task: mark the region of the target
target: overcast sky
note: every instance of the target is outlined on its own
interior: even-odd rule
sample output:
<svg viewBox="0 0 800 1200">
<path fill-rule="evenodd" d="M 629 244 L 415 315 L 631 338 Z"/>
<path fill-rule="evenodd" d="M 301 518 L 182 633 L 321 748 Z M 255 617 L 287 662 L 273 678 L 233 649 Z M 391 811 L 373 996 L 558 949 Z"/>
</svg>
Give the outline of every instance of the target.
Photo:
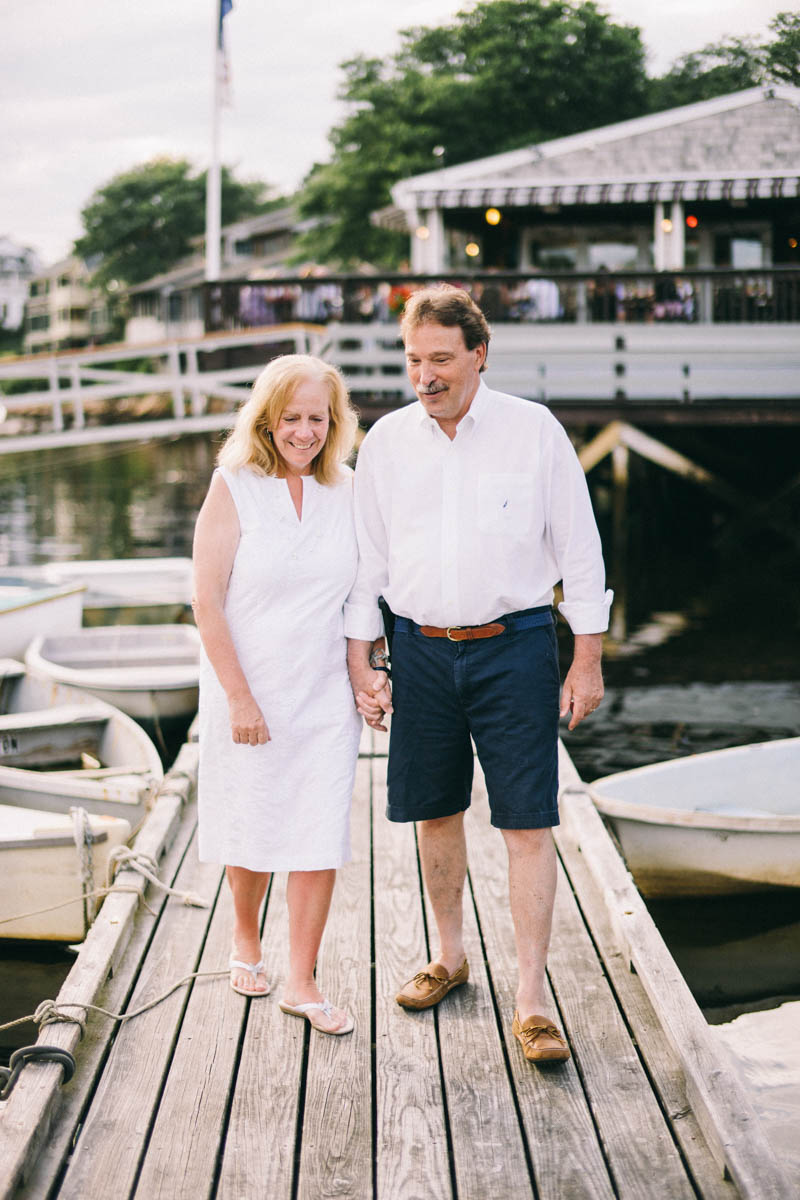
<svg viewBox="0 0 800 1200">
<path fill-rule="evenodd" d="M 65 254 L 80 231 L 79 211 L 95 189 L 114 174 L 160 154 L 184 156 L 204 168 L 209 152 L 215 0 L 24 0 L 4 5 L 0 46 L 0 233 L 35 248 L 48 263 Z M 288 191 L 297 186 L 312 163 L 328 158 L 326 133 L 343 113 L 336 100 L 341 61 L 360 52 L 383 57 L 398 47 L 397 29 L 443 23 L 469 4 L 441 0 L 327 0 L 237 0 L 225 22 L 234 100 L 223 116 L 223 160 L 242 178 L 260 178 Z M 653 73 L 664 70 L 677 56 L 729 35 L 764 35 L 774 14 L 798 6 L 790 0 L 607 0 L 599 6 L 616 21 L 640 26 Z"/>
</svg>

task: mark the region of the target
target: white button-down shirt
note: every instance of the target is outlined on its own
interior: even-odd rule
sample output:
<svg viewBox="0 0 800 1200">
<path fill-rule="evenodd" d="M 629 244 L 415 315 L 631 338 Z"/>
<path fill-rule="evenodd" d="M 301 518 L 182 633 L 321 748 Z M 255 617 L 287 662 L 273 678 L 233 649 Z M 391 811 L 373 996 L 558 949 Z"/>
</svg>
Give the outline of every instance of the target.
<svg viewBox="0 0 800 1200">
<path fill-rule="evenodd" d="M 381 418 L 365 437 L 359 452 L 355 481 L 355 507 L 360 557 L 359 576 L 345 612 L 345 633 L 356 638 L 365 613 L 382 594 L 392 611 L 422 624 L 440 626 L 484 624 L 506 613 L 553 603 L 554 585 L 562 580 L 564 599 L 559 608 L 576 635 L 607 630 L 612 593 L 606 590 L 601 547 L 583 470 L 563 428 L 543 405 L 490 390 L 482 381 L 452 441 L 418 402 Z"/>
</svg>

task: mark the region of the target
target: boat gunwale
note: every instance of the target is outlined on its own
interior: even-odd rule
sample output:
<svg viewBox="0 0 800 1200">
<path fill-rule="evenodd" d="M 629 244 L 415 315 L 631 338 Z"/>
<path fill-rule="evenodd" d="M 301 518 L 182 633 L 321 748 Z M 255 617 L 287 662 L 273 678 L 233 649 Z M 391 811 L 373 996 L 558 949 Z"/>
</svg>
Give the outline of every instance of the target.
<svg viewBox="0 0 800 1200">
<path fill-rule="evenodd" d="M 74 595 L 86 592 L 87 588 L 86 584 L 79 585 L 49 586 L 45 588 L 37 589 L 45 594 L 30 596 L 23 600 L 6 605 L 0 605 L 0 616 L 19 612 Z M 26 581 L 26 587 L 30 586 Z"/>
<path fill-rule="evenodd" d="M 664 760 L 601 777 L 585 785 L 593 802 L 604 816 L 652 825 L 705 829 L 722 832 L 800 833 L 800 813 L 793 815 L 780 813 L 757 815 L 736 815 L 729 812 L 716 812 L 712 809 L 692 809 L 650 805 L 606 794 L 598 789 L 598 785 L 610 786 L 616 780 L 676 770 L 692 760 L 709 760 L 717 756 L 733 757 L 758 749 L 796 744 L 800 751 L 800 737 L 790 737 L 767 742 L 728 747 L 673 759 Z"/>
<path fill-rule="evenodd" d="M 593 803 L 603 815 L 613 819 L 628 820 L 650 825 L 706 829 L 712 832 L 756 832 L 768 834 L 776 833 L 800 833 L 800 815 L 795 817 L 776 814 L 775 816 L 734 816 L 727 813 L 715 813 L 710 810 L 690 810 L 648 806 L 598 794 L 591 783 L 587 787 Z"/>
</svg>

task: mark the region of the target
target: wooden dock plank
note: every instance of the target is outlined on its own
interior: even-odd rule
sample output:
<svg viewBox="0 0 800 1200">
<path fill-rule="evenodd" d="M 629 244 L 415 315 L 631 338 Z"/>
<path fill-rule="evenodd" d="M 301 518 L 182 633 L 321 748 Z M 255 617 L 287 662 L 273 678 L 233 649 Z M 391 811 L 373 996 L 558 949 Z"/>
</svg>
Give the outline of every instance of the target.
<svg viewBox="0 0 800 1200">
<path fill-rule="evenodd" d="M 745 1200 L 796 1200 L 796 1182 L 789 1180 L 771 1150 L 747 1094 L 726 1063 L 687 985 L 667 949 L 585 789 L 576 780 L 577 775 L 562 748 L 562 781 L 568 785 L 562 792 L 561 810 L 566 833 L 577 842 L 606 905 L 617 942 L 636 970 L 667 1037 L 683 1069 L 687 1094 L 704 1136 L 721 1169 L 726 1168 Z"/>
<path fill-rule="evenodd" d="M 525 1130 L 539 1198 L 543 1200 L 610 1200 L 614 1193 L 575 1060 L 563 1066 L 538 1069 L 526 1061 L 510 1027 L 514 1012 L 517 977 L 516 949 L 509 907 L 507 855 L 500 833 L 490 826 L 488 806 L 482 774 L 476 763 L 476 779 L 467 824 L 471 863 L 470 880 L 487 956 L 518 1103 Z M 559 921 L 555 920 L 554 943 L 563 936 Z"/>
<path fill-rule="evenodd" d="M 99 1200 L 107 1195 L 111 1178 L 118 1195 L 129 1196 L 134 1186 L 186 1003 L 189 989 L 183 987 L 149 1011 L 125 1024 L 119 1031 L 58 1195 L 65 1200 Z M 150 1002 L 183 976 L 196 970 L 212 911 L 188 906 L 172 896 L 168 901 L 131 1000 L 132 1010 Z M 194 854 L 188 854 L 177 876 L 177 885 L 214 900 L 222 873 L 217 865 L 199 864 Z"/>
<path fill-rule="evenodd" d="M 470 982 L 456 990 L 434 1011 L 438 1026 L 443 1075 L 459 1200 L 483 1200 L 490 1195 L 534 1196 L 524 1141 L 498 1029 L 475 910 L 467 895 L 464 906 L 465 949 L 470 966 Z M 433 951 L 436 936 L 432 910 L 426 896 L 426 911 Z"/>
<path fill-rule="evenodd" d="M 549 964 L 550 977 L 569 1036 L 620 1200 L 653 1200 L 653 1180 L 657 1177 L 662 1194 L 673 1200 L 693 1200 L 695 1194 L 673 1140 L 671 1129 L 664 1117 L 602 969 L 565 876 L 560 867 L 556 911 L 559 935 L 551 949 Z"/>
<path fill-rule="evenodd" d="M 273 991 L 266 999 L 249 1001 L 249 1010 L 223 1152 L 216 1200 L 241 1200 L 245 1197 L 268 1197 L 272 1200 L 289 1200 L 292 1194 L 298 1110 L 307 1040 L 303 1023 L 282 1015 L 275 1001 L 281 994 L 288 958 L 288 931 L 285 900 L 286 876 L 280 873 L 272 878 L 262 937 L 267 974 Z"/>
<path fill-rule="evenodd" d="M 319 957 L 317 973 L 322 991 L 335 1004 L 350 1010 L 355 1018 L 354 1033 L 333 1038 L 312 1030 L 310 1038 L 297 1200 L 317 1200 L 321 1197 L 339 1197 L 343 1200 L 369 1200 L 372 1196 L 372 1167 L 371 1008 L 371 966 L 370 761 L 362 758 L 358 763 L 352 809 L 351 826 L 353 861 L 339 871 L 329 919 Z M 284 1021 L 297 1024 L 296 1018 L 286 1017 Z"/>
<path fill-rule="evenodd" d="M 218 1157 L 238 1060 L 239 1043 L 248 1001 L 229 987 L 227 974 L 216 978 L 198 979 L 193 985 L 135 1192 L 139 1200 L 199 1200 L 212 1194 Z M 223 880 L 198 969 L 207 972 L 227 967 L 232 937 L 233 907 L 230 890 Z"/>
<path fill-rule="evenodd" d="M 432 1195 L 444 1200 L 452 1194 L 436 1028 L 430 1014 L 403 1011 L 394 998 L 402 983 L 411 978 L 428 959 L 413 824 L 391 822 L 385 817 L 386 791 L 386 760 L 374 759 L 372 765 L 375 972 L 376 1191 L 378 1197 L 429 1200 Z"/>
<path fill-rule="evenodd" d="M 79 1124 L 90 1099 L 117 1028 L 117 1024 L 100 1014 L 91 1012 L 76 1054 L 77 1068 L 74 1078 L 61 1089 L 60 1102 L 45 1144 L 30 1173 L 27 1184 L 21 1188 L 14 1200 L 41 1200 L 50 1193 L 67 1159 Z M 149 910 L 143 908 L 137 913 L 133 933 L 122 961 L 95 1000 L 97 1005 L 111 1012 L 123 1011 L 128 1002 L 157 923 L 166 902 L 166 893 L 151 887 L 147 895 Z M 196 828 L 196 806 L 193 802 L 185 809 L 178 834 L 160 866 L 160 876 L 166 883 L 172 883 Z"/>
<path fill-rule="evenodd" d="M 689 1104 L 680 1065 L 664 1034 L 637 974 L 631 970 L 615 941 L 613 930 L 594 882 L 574 841 L 564 833 L 557 833 L 559 851 L 570 878 L 579 890 L 583 915 L 602 957 L 602 962 L 633 1034 L 647 1064 L 648 1073 L 655 1086 L 700 1195 L 706 1200 L 733 1200 L 739 1194 L 732 1182 L 722 1177 Z"/>
</svg>

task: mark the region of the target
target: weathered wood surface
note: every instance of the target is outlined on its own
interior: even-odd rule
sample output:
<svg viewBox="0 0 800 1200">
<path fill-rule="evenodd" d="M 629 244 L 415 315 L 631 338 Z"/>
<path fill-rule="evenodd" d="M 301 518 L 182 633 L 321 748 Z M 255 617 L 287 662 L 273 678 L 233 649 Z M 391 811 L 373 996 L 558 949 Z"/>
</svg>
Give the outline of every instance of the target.
<svg viewBox="0 0 800 1200">
<path fill-rule="evenodd" d="M 88 1105 L 117 1030 L 116 1024 L 101 1014 L 91 1012 L 76 1055 L 80 1067 L 71 1081 L 61 1089 L 55 1116 L 51 1124 L 47 1140 L 16 1200 L 34 1200 L 47 1195 L 62 1172 L 84 1111 Z M 143 908 L 137 916 L 133 932 L 123 959 L 97 996 L 96 1004 L 110 1012 L 119 1012 L 125 1009 L 167 897 L 163 891 L 150 888 L 147 897 L 149 911 Z M 188 806 L 178 832 L 161 865 L 161 878 L 172 884 L 196 827 L 196 807 Z"/>
<path fill-rule="evenodd" d="M 797 1196 L 796 1181 L 789 1180 L 770 1148 L 746 1091 L 732 1072 L 689 989 L 672 958 L 590 798 L 562 747 L 560 767 L 562 782 L 561 812 L 564 832 L 578 846 L 589 871 L 601 893 L 618 945 L 639 977 L 665 1035 L 681 1066 L 688 1100 L 718 1166 L 730 1175 L 742 1196 L 756 1200 L 791 1200 Z"/>
<path fill-rule="evenodd" d="M 10 1197 L 32 1167 L 49 1136 L 50 1125 L 60 1104 L 61 1066 L 53 1063 L 31 1063 L 26 1066 L 9 1098 L 0 1108 L 0 1197 Z M 100 990 L 121 959 L 131 937 L 138 904 L 147 889 L 146 880 L 137 872 L 127 869 L 119 872 L 115 881 L 130 890 L 108 896 L 81 950 L 80 956 L 64 983 L 58 997 L 59 1003 L 95 1004 Z M 196 780 L 197 748 L 185 747 L 177 761 L 175 771 L 165 778 L 153 808 L 135 842 L 136 850 L 159 860 L 172 844 L 179 828 L 182 807 Z M 76 1053 L 80 1037 L 80 1027 L 72 1022 L 46 1026 L 39 1035 L 39 1043 L 55 1046 Z"/>
<path fill-rule="evenodd" d="M 483 779 L 478 764 L 468 825 L 472 887 L 478 908 L 510 1060 L 517 1068 L 516 1085 L 520 1106 L 530 1122 L 528 1134 L 539 1196 L 611 1196 L 613 1179 L 619 1196 L 651 1200 L 654 1173 L 659 1175 L 667 1195 L 689 1199 L 694 1195 L 646 1075 L 594 950 L 563 869 L 559 873 L 553 935 L 548 964 L 555 1000 L 552 1007 L 567 1031 L 574 1057 L 569 1064 L 544 1073 L 530 1068 L 510 1030 L 516 980 L 514 941 L 508 906 L 507 859 L 500 832 L 491 828 Z"/>
<path fill-rule="evenodd" d="M 600 853 L 602 825 L 588 834 L 572 813 L 580 797 L 565 797 L 566 819 L 556 838 L 562 856 L 549 969 L 553 1010 L 570 1037 L 574 1058 L 566 1065 L 539 1070 L 527 1063 L 510 1031 L 517 971 L 507 898 L 507 860 L 502 836 L 491 825 L 479 770 L 467 823 L 470 875 L 465 911 L 471 979 L 436 1010 L 411 1014 L 395 1004 L 394 995 L 438 947 L 420 880 L 414 828 L 385 820 L 386 736 L 369 734 L 362 741 L 353 811 L 353 862 L 340 872 L 318 969 L 322 989 L 357 1018 L 354 1034 L 330 1039 L 278 1010 L 289 957 L 284 875 L 272 879 L 265 906 L 263 941 L 271 995 L 252 1001 L 231 992 L 225 977 L 198 979 L 109 1038 L 92 1020 L 87 1056 L 77 1047 L 79 1070 L 52 1125 L 53 1138 L 21 1193 L 24 1200 L 129 1200 L 236 1200 L 257 1195 L 289 1200 L 374 1200 L 527 1196 L 543 1200 L 632 1200 L 790 1196 L 778 1189 L 774 1165 L 752 1157 L 761 1152 L 748 1131 L 732 1155 L 740 1186 L 724 1179 L 700 1129 L 708 1129 L 708 1105 L 699 1120 L 689 1101 L 703 1081 L 690 1082 L 669 1019 L 663 1026 L 646 981 L 628 968 L 639 947 L 629 938 L 622 953 L 615 939 L 631 908 L 607 912 L 605 902 L 619 902 L 621 885 Z M 159 917 L 137 918 L 128 954 L 101 994 L 110 1006 L 135 1008 L 190 971 L 226 967 L 233 909 L 223 880 L 213 910 L 189 909 L 172 899 L 159 906 Z M 223 873 L 196 861 L 190 813 L 165 863 L 177 886 L 214 895 Z M 754 1191 L 745 1174 L 761 1177 L 763 1168 L 770 1190 Z M 599 885 L 591 872 L 595 854 L 602 863 Z M 728 1148 L 727 1134 L 708 1131 Z"/>
</svg>

